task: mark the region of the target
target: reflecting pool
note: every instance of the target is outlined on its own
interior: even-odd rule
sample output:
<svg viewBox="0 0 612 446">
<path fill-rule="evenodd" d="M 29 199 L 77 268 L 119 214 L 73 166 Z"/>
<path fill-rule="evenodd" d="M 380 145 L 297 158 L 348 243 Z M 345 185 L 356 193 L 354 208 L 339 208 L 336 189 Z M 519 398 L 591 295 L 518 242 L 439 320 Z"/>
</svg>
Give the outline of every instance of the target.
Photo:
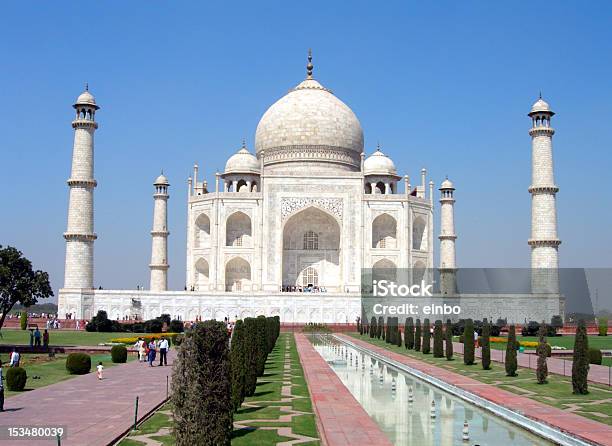
<svg viewBox="0 0 612 446">
<path fill-rule="evenodd" d="M 312 335 L 310 339 L 318 353 L 324 358 L 340 379 L 366 411 L 395 445 L 431 446 L 478 445 L 484 446 L 505 444 L 515 446 L 550 445 L 554 444 L 473 405 L 441 390 L 411 375 L 392 366 L 377 360 L 328 335 Z"/>
</svg>

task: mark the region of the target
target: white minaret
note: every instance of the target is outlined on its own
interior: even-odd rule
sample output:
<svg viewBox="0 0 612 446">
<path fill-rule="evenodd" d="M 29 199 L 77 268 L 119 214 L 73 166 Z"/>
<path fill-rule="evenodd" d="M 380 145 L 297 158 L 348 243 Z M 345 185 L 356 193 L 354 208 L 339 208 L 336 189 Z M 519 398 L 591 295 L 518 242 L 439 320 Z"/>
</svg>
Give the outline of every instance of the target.
<svg viewBox="0 0 612 446">
<path fill-rule="evenodd" d="M 455 233 L 454 218 L 454 193 L 455 189 L 453 183 L 447 178 L 442 183 L 440 189 L 441 195 L 440 200 L 441 208 L 440 212 L 441 224 L 441 231 L 439 236 L 440 244 L 440 290 L 442 294 L 454 294 L 457 292 L 456 279 L 456 265 L 455 242 L 457 237 Z"/>
<path fill-rule="evenodd" d="M 555 131 L 551 126 L 551 118 L 554 114 L 547 103 L 540 97 L 533 105 L 531 111 L 528 115 L 532 118 L 532 127 L 529 131 L 532 141 L 532 183 L 529 189 L 532 196 L 532 212 L 531 237 L 528 242 L 531 247 L 532 293 L 559 293 L 558 272 L 558 247 L 561 242 L 557 236 L 556 195 L 559 189 L 555 184 L 554 175 L 552 149 L 552 137 Z"/>
<path fill-rule="evenodd" d="M 154 182 L 155 191 L 154 196 L 153 228 L 151 232 L 152 238 L 152 245 L 151 262 L 149 266 L 151 271 L 150 280 L 150 291 L 167 291 L 167 272 L 169 268 L 167 250 L 167 240 L 169 233 L 167 226 L 167 202 L 169 197 L 168 192 L 169 183 L 163 172 Z"/>
<path fill-rule="evenodd" d="M 94 231 L 94 189 L 97 184 L 94 178 L 94 133 L 98 126 L 95 120 L 95 112 L 100 108 L 96 105 L 95 98 L 89 93 L 87 85 L 85 90 L 77 99 L 73 106 L 76 111 L 76 116 L 71 125 L 75 132 L 72 159 L 71 175 L 67 182 L 70 188 L 69 197 L 67 230 L 64 234 L 66 246 L 64 289 L 93 289 L 94 261 L 94 242 L 97 237 Z"/>
</svg>

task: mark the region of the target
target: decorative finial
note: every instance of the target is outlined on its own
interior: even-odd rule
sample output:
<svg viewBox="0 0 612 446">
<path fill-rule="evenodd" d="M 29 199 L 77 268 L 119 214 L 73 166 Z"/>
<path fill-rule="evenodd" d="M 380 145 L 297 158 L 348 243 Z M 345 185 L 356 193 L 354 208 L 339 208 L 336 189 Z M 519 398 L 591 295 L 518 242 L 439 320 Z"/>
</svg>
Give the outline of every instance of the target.
<svg viewBox="0 0 612 446">
<path fill-rule="evenodd" d="M 308 54 L 307 74 L 307 78 L 309 79 L 312 79 L 313 66 L 312 61 L 312 51 L 309 47 Z"/>
<path fill-rule="evenodd" d="M 85 85 L 85 91 L 89 91 L 88 82 L 86 82 Z"/>
<path fill-rule="evenodd" d="M 540 89 L 539 95 L 539 99 L 542 99 L 542 93 Z"/>
<path fill-rule="evenodd" d="M 381 148 L 380 144 L 380 143 L 381 142 L 377 141 L 377 151 L 380 152 L 380 146 Z"/>
<path fill-rule="evenodd" d="M 163 169 L 161 169 L 161 175 L 163 175 Z"/>
<path fill-rule="evenodd" d="M 246 141 L 244 137 L 242 140 L 242 148 L 245 149 L 246 149 Z"/>
</svg>

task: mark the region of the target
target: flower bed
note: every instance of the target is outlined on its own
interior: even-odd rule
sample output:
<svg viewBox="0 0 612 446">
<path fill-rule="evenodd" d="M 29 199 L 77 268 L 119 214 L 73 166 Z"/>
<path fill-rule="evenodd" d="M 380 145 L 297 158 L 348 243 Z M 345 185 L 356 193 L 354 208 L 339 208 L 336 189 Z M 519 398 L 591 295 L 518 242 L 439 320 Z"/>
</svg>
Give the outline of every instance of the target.
<svg viewBox="0 0 612 446">
<path fill-rule="evenodd" d="M 154 340 L 159 340 L 162 336 L 170 339 L 174 337 L 177 333 L 170 332 L 166 333 L 154 333 L 143 335 L 144 336 L 126 337 L 114 338 L 110 340 L 110 343 L 115 344 L 119 344 L 132 345 L 136 343 L 140 337 L 141 338 L 148 342 L 153 339 Z"/>
<path fill-rule="evenodd" d="M 539 343 L 535 341 L 520 341 L 519 344 L 520 346 L 527 347 L 535 348 L 537 347 Z M 508 342 L 508 339 L 504 337 L 490 337 L 490 342 L 493 343 L 504 343 L 504 344 Z"/>
</svg>

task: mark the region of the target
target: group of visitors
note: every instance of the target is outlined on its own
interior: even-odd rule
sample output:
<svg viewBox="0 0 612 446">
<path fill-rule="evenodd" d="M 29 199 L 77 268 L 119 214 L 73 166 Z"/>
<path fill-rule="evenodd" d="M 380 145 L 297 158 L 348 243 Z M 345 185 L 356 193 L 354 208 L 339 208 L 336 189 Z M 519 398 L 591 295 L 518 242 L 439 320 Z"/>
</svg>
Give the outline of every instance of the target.
<svg viewBox="0 0 612 446">
<path fill-rule="evenodd" d="M 169 350 L 169 342 L 164 335 L 156 342 L 153 338 L 147 343 L 143 338 L 139 338 L 134 347 L 138 350 L 139 362 L 148 362 L 150 367 L 153 367 L 157 354 L 157 350 L 159 350 L 159 366 L 167 366 L 167 354 Z"/>
<path fill-rule="evenodd" d="M 308 285 L 308 286 L 287 285 L 281 286 L 281 292 L 301 292 L 324 293 L 328 290 L 323 286 Z"/>
<path fill-rule="evenodd" d="M 61 328 L 61 324 L 59 320 L 60 319 L 55 318 L 54 319 L 48 320 L 46 322 L 46 328 L 49 329 L 59 329 Z"/>
<path fill-rule="evenodd" d="M 44 333 L 41 333 L 37 326 L 35 329 L 30 329 L 30 347 L 40 347 L 42 341 L 42 346 L 47 347 L 49 346 L 49 333 L 47 329 L 44 330 Z"/>
</svg>

